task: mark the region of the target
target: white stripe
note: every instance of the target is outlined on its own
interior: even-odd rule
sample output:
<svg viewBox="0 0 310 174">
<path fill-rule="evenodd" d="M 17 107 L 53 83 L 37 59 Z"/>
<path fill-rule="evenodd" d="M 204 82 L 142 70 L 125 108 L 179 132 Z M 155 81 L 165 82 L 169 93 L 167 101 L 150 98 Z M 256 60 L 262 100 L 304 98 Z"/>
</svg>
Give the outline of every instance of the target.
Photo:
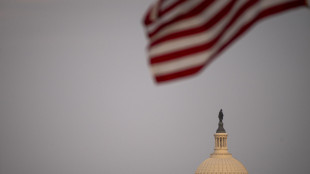
<svg viewBox="0 0 310 174">
<path fill-rule="evenodd" d="M 160 18 L 160 20 L 156 21 L 156 22 L 149 25 L 148 25 L 146 29 L 147 33 L 151 33 L 155 31 L 159 26 L 168 21 L 169 21 L 175 17 L 185 13 L 191 10 L 196 6 L 197 6 L 197 4 L 201 3 L 202 0 L 190 0 L 182 4 L 176 8 L 173 9 Z"/>
<path fill-rule="evenodd" d="M 151 42 L 155 41 L 157 39 L 167 35 L 173 33 L 188 29 L 193 28 L 200 26 L 206 21 L 213 18 L 214 15 L 223 7 L 228 4 L 227 1 L 222 0 L 220 1 L 216 1 L 210 5 L 210 7 L 206 10 L 202 11 L 204 12 L 200 14 L 191 18 L 174 23 L 161 30 L 161 31 L 157 33 L 153 36 L 150 39 Z"/>
<path fill-rule="evenodd" d="M 150 57 L 154 57 L 170 53 L 175 51 L 180 50 L 191 47 L 195 47 L 202 44 L 209 42 L 218 36 L 218 35 L 231 19 L 234 15 L 245 2 L 246 1 L 238 1 L 239 3 L 220 21 L 207 31 L 194 35 L 192 35 L 176 39 L 175 39 L 161 43 L 150 48 L 149 52 L 150 56 Z"/>
<path fill-rule="evenodd" d="M 166 9 L 176 2 L 180 0 L 163 0 L 161 7 L 162 10 L 165 10 Z"/>
</svg>

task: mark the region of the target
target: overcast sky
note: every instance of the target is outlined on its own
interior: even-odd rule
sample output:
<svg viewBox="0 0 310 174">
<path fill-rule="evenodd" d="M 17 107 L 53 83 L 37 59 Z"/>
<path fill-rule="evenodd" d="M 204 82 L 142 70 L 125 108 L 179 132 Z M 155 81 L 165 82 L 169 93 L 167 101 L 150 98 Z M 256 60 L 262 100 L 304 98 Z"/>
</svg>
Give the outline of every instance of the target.
<svg viewBox="0 0 310 174">
<path fill-rule="evenodd" d="M 224 113 L 224 126 L 229 135 L 228 140 L 228 148 L 235 158 L 241 161 L 251 174 L 277 174 L 308 173 L 310 151 L 309 147 L 310 101 L 310 13 L 309 8 L 302 7 L 272 17 L 260 22 L 229 48 L 197 76 L 157 86 L 153 81 L 147 64 L 146 39 L 141 23 L 142 17 L 152 0 L 6 0 L 0 0 L 0 174 L 183 174 L 193 174 L 198 166 L 213 152 L 214 140 L 213 135 L 217 128 L 219 110 L 222 108 Z"/>
</svg>

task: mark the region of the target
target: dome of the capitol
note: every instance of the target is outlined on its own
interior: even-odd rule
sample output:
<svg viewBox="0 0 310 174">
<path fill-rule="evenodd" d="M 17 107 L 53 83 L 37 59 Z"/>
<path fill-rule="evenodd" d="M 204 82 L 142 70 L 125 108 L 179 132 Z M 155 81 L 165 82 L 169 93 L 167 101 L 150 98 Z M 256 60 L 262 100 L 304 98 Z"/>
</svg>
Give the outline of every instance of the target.
<svg viewBox="0 0 310 174">
<path fill-rule="evenodd" d="M 222 119 L 223 121 L 223 114 L 221 109 L 219 116 L 220 121 L 219 122 L 219 126 L 215 134 L 214 133 L 215 140 L 215 144 L 214 153 L 211 154 L 209 158 L 202 162 L 197 169 L 195 173 L 196 174 L 248 174 L 248 172 L 242 163 L 236 159 L 232 157 L 232 155 L 228 152 L 227 143 L 227 137 L 228 135 L 224 129 Z"/>
<path fill-rule="evenodd" d="M 246 169 L 241 162 L 231 156 L 232 157 L 224 158 L 212 158 L 212 157 L 207 159 L 203 162 L 200 164 L 195 173 L 196 174 L 248 174 L 247 170 Z"/>
</svg>

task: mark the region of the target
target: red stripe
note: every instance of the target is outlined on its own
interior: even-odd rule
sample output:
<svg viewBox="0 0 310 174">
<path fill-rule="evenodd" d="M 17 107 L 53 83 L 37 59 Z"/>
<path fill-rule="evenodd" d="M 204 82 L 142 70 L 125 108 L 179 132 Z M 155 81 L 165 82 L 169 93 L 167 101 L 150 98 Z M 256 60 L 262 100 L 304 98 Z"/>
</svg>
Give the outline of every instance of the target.
<svg viewBox="0 0 310 174">
<path fill-rule="evenodd" d="M 180 78 L 196 74 L 198 72 L 204 67 L 202 66 L 197 66 L 199 67 L 195 67 L 185 70 L 174 73 L 169 74 L 167 75 L 155 76 L 155 78 L 156 82 L 160 83 L 162 82 L 166 82 L 171 80 Z"/>
<path fill-rule="evenodd" d="M 223 18 L 232 8 L 236 1 L 232 1 L 229 3 L 212 18 L 204 23 L 204 24 L 198 27 L 193 28 L 186 30 L 181 31 L 172 33 L 172 34 L 167 35 L 152 42 L 151 43 L 149 47 L 154 46 L 160 43 L 170 40 L 187 36 L 207 31 Z"/>
<path fill-rule="evenodd" d="M 151 20 L 150 17 L 151 12 L 154 7 L 154 5 L 153 5 L 148 9 L 143 22 L 145 26 L 147 26 L 153 23 L 154 21 Z"/>
<path fill-rule="evenodd" d="M 150 38 L 156 34 L 158 32 L 164 28 L 168 26 L 173 23 L 186 19 L 190 18 L 200 13 L 205 10 L 208 6 L 214 2 L 214 0 L 210 0 L 208 1 L 204 1 L 195 7 L 187 13 L 177 16 L 171 20 L 162 24 L 155 29 L 154 31 L 149 33 L 148 35 Z"/>
</svg>

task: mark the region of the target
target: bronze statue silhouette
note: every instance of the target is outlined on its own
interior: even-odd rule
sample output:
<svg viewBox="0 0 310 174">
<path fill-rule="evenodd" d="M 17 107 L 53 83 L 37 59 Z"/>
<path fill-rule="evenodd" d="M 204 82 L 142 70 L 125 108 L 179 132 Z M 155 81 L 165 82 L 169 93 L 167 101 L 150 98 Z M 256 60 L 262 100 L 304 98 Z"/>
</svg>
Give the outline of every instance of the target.
<svg viewBox="0 0 310 174">
<path fill-rule="evenodd" d="M 217 133 L 226 133 L 226 132 L 223 126 L 224 124 L 223 123 L 223 119 L 224 115 L 222 111 L 222 109 L 221 109 L 218 116 L 219 119 L 218 128 L 216 132 Z"/>
<path fill-rule="evenodd" d="M 219 113 L 219 116 L 218 117 L 220 122 L 222 122 L 224 116 L 222 110 L 222 108 Z"/>
</svg>

